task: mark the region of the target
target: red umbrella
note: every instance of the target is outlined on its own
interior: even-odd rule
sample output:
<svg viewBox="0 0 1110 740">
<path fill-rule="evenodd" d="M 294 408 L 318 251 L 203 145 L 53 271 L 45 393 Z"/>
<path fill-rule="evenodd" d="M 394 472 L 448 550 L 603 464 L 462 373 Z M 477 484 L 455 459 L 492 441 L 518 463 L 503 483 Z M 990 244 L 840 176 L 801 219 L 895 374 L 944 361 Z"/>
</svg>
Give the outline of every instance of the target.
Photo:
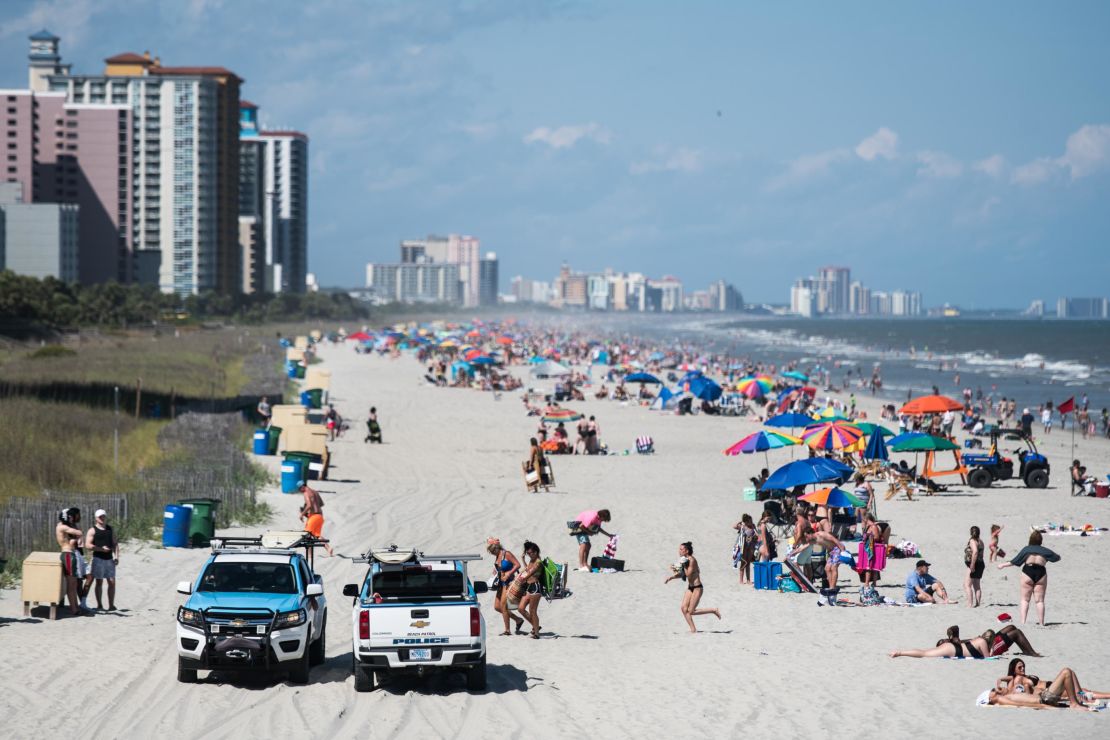
<svg viewBox="0 0 1110 740">
<path fill-rule="evenodd" d="M 373 337 L 365 332 L 360 331 L 346 336 L 346 340 L 367 341 L 373 339 Z"/>
<path fill-rule="evenodd" d="M 909 415 L 918 415 L 943 413 L 947 411 L 958 411 L 963 409 L 963 404 L 945 396 L 931 395 L 914 399 L 904 405 L 901 409 L 901 413 Z"/>
</svg>

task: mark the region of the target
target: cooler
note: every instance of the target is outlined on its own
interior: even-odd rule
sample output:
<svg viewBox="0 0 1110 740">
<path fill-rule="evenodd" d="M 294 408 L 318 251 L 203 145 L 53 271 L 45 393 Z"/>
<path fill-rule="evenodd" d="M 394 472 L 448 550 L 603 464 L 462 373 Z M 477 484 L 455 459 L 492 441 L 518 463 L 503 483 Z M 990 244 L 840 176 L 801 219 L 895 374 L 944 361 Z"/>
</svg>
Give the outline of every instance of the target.
<svg viewBox="0 0 1110 740">
<path fill-rule="evenodd" d="M 1110 494 L 1110 484 L 1099 483 L 1095 485 L 1095 497 L 1100 498 L 1107 498 Z"/>
<path fill-rule="evenodd" d="M 755 589 L 760 590 L 777 590 L 778 586 L 778 580 L 782 573 L 782 562 L 769 561 L 767 562 L 757 562 L 753 563 L 754 573 Z"/>
</svg>

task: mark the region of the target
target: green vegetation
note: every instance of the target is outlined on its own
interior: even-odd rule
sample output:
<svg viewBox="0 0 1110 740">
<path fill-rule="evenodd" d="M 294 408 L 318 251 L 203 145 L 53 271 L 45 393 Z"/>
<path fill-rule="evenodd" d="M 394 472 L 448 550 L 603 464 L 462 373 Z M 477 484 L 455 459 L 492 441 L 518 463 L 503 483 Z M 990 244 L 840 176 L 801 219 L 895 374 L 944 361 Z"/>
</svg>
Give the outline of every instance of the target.
<svg viewBox="0 0 1110 740">
<path fill-rule="evenodd" d="M 60 345 L 45 345 L 36 350 L 28 355 L 28 359 L 33 360 L 47 359 L 76 356 L 77 353 L 73 350 Z"/>
<path fill-rule="evenodd" d="M 71 404 L 58 404 L 26 399 L 0 399 L 0 417 L 6 421 L 0 427 L 0 502 L 14 496 L 38 496 L 43 489 L 74 490 L 91 493 L 127 492 L 136 488 L 138 470 L 159 464 L 168 458 L 168 454 L 159 448 L 157 435 L 166 422 L 136 420 L 121 413 L 118 419 L 120 434 L 120 467 L 118 477 L 114 465 L 113 433 L 117 420 L 114 413 Z"/>
<path fill-rule="evenodd" d="M 149 326 L 162 321 L 172 324 L 206 321 L 217 319 L 248 323 L 273 322 L 295 320 L 358 318 L 368 316 L 367 308 L 344 293 L 262 294 L 231 296 L 208 294 L 181 297 L 162 293 L 154 286 L 124 285 L 109 283 L 87 286 L 64 283 L 53 278 L 39 279 L 18 275 L 9 271 L 0 271 L 0 326 L 32 333 L 92 326 L 109 327 Z"/>
</svg>

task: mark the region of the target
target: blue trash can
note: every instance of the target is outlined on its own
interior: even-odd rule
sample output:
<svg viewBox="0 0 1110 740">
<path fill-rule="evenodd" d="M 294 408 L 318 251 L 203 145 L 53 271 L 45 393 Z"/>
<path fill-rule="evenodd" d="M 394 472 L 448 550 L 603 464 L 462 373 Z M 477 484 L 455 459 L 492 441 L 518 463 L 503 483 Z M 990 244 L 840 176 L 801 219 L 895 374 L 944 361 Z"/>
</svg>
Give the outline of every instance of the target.
<svg viewBox="0 0 1110 740">
<path fill-rule="evenodd" d="M 312 406 L 311 393 L 307 390 L 300 392 L 300 402 L 302 406 L 311 408 Z"/>
<path fill-rule="evenodd" d="M 281 466 L 281 487 L 282 493 L 297 493 L 301 483 L 304 479 L 304 472 L 302 460 L 292 459 L 286 459 Z"/>
<path fill-rule="evenodd" d="M 287 377 L 295 380 L 297 373 L 297 364 L 292 362 L 287 362 L 286 367 Z"/>
<path fill-rule="evenodd" d="M 192 510 L 188 507 L 177 505 L 167 505 L 164 510 L 163 547 L 179 547 L 183 548 L 189 546 L 189 532 Z"/>
<path fill-rule="evenodd" d="M 269 455 L 269 435 L 268 431 L 263 429 L 264 430 L 257 430 L 253 436 L 253 453 L 256 455 Z"/>
</svg>

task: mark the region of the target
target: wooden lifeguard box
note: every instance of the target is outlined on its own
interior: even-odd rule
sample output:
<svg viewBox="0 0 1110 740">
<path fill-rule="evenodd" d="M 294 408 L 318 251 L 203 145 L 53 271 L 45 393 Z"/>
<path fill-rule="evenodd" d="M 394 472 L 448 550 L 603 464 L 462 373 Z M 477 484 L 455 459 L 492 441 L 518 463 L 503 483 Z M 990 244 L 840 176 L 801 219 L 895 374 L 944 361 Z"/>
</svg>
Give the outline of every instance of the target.
<svg viewBox="0 0 1110 740">
<path fill-rule="evenodd" d="M 64 600 L 65 589 L 59 552 L 34 551 L 30 553 L 23 562 L 21 589 L 24 616 L 29 616 L 32 606 L 49 605 L 49 618 L 54 621 L 57 617 L 57 610 Z"/>
</svg>

